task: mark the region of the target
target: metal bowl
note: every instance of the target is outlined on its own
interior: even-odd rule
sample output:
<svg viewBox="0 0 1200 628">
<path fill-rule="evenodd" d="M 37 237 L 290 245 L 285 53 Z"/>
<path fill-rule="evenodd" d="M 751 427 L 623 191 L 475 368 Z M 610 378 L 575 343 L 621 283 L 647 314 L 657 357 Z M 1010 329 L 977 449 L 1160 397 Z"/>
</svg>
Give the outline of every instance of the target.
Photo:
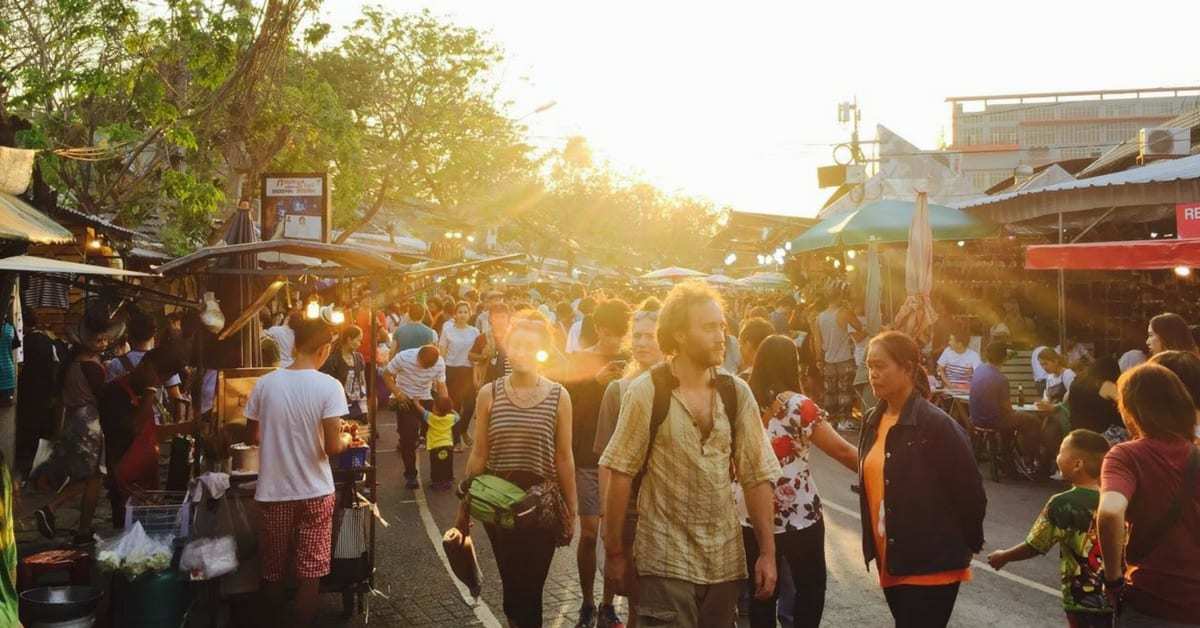
<svg viewBox="0 0 1200 628">
<path fill-rule="evenodd" d="M 20 604 L 23 617 L 29 622 L 51 622 L 68 620 L 83 617 L 94 613 L 103 594 L 99 588 L 91 586 L 55 586 L 30 589 L 20 594 Z"/>
</svg>

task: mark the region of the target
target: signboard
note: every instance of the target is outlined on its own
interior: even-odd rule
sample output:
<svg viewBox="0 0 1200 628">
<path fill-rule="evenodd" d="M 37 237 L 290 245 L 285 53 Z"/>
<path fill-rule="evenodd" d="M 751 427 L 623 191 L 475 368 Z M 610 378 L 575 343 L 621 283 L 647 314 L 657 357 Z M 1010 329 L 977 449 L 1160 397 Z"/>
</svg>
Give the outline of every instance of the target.
<svg viewBox="0 0 1200 628">
<path fill-rule="evenodd" d="M 1176 205 L 1177 233 L 1177 237 L 1181 239 L 1194 238 L 1200 238 L 1200 202 L 1192 203 L 1180 203 Z"/>
<path fill-rule="evenodd" d="M 284 238 L 328 242 L 330 238 L 330 211 L 328 177 L 326 173 L 306 173 L 302 174 L 273 173 L 262 175 L 262 197 L 260 223 L 262 231 L 261 240 Z"/>
</svg>

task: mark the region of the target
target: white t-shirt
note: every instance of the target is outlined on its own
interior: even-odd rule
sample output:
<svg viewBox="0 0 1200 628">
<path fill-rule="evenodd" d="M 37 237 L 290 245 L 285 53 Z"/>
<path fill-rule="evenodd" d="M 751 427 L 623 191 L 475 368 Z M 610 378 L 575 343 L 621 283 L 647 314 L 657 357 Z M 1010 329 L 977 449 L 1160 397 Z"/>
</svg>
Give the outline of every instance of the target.
<svg viewBox="0 0 1200 628">
<path fill-rule="evenodd" d="M 972 379 L 973 371 L 983 363 L 977 352 L 969 348 L 965 348 L 964 352 L 958 353 L 948 346 L 942 353 L 937 362 L 938 366 L 944 369 L 948 386 L 952 388 L 968 388 Z"/>
<path fill-rule="evenodd" d="M 420 348 L 415 348 L 398 352 L 384 369 L 395 376 L 397 386 L 410 398 L 416 400 L 432 400 L 431 388 L 434 382 L 446 383 L 446 364 L 444 359 L 440 357 L 435 365 L 429 368 L 423 368 L 418 364 L 417 359 Z"/>
<path fill-rule="evenodd" d="M 259 422 L 260 467 L 255 500 L 267 502 L 292 501 L 324 496 L 334 493 L 334 484 L 320 426 L 321 420 L 348 415 L 346 397 L 341 383 L 331 376 L 316 370 L 278 369 L 260 378 L 251 392 L 245 410 L 246 417 Z"/>
<path fill-rule="evenodd" d="M 1068 393 L 1076 375 L 1074 371 L 1070 369 L 1064 369 L 1061 374 L 1047 374 L 1046 385 L 1045 391 L 1043 397 L 1047 402 L 1051 400 L 1050 394 L 1053 388 L 1058 385 L 1062 384 L 1064 397 Z"/>
<path fill-rule="evenodd" d="M 469 357 L 470 349 L 480 335 L 479 330 L 469 325 L 460 329 L 452 320 L 445 323 L 441 332 L 439 345 L 442 350 L 446 366 L 451 367 L 472 367 Z"/>
<path fill-rule="evenodd" d="M 293 330 L 285 324 L 272 327 L 263 332 L 275 341 L 277 348 L 278 346 L 280 360 L 279 365 L 280 368 L 286 368 L 290 366 L 294 360 L 294 355 L 295 335 Z"/>
</svg>

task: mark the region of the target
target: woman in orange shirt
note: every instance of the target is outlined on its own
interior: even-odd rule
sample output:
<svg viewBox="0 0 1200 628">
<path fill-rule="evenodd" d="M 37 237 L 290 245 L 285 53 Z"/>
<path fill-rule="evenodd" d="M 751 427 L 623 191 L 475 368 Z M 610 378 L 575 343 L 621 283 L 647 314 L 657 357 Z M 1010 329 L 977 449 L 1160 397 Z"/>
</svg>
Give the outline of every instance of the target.
<svg viewBox="0 0 1200 628">
<path fill-rule="evenodd" d="M 877 336 L 870 341 L 867 362 L 870 385 L 880 402 L 866 417 L 859 446 L 860 509 L 862 514 L 864 559 L 868 564 L 875 559 L 880 581 L 897 628 L 946 626 L 951 615 L 960 584 L 971 579 L 970 558 L 982 548 L 986 497 L 968 435 L 953 419 L 928 401 L 928 380 L 916 342 L 903 333 L 892 331 Z"/>
</svg>

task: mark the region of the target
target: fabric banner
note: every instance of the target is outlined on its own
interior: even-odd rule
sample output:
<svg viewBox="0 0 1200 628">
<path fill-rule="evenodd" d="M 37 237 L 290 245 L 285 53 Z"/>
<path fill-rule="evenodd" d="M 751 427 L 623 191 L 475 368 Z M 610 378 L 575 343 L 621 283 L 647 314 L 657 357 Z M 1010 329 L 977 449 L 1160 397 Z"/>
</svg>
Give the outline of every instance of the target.
<svg viewBox="0 0 1200 628">
<path fill-rule="evenodd" d="M 1111 242 L 1053 245 L 1032 245 L 1026 248 L 1025 268 L 1032 270 L 1136 270 L 1169 269 L 1179 266 L 1200 268 L 1200 240 L 1152 240 L 1146 241 Z"/>
<path fill-rule="evenodd" d="M 37 150 L 20 149 L 0 146 L 0 191 L 13 195 L 18 195 L 24 193 L 31 181 L 34 160 Z"/>
</svg>

